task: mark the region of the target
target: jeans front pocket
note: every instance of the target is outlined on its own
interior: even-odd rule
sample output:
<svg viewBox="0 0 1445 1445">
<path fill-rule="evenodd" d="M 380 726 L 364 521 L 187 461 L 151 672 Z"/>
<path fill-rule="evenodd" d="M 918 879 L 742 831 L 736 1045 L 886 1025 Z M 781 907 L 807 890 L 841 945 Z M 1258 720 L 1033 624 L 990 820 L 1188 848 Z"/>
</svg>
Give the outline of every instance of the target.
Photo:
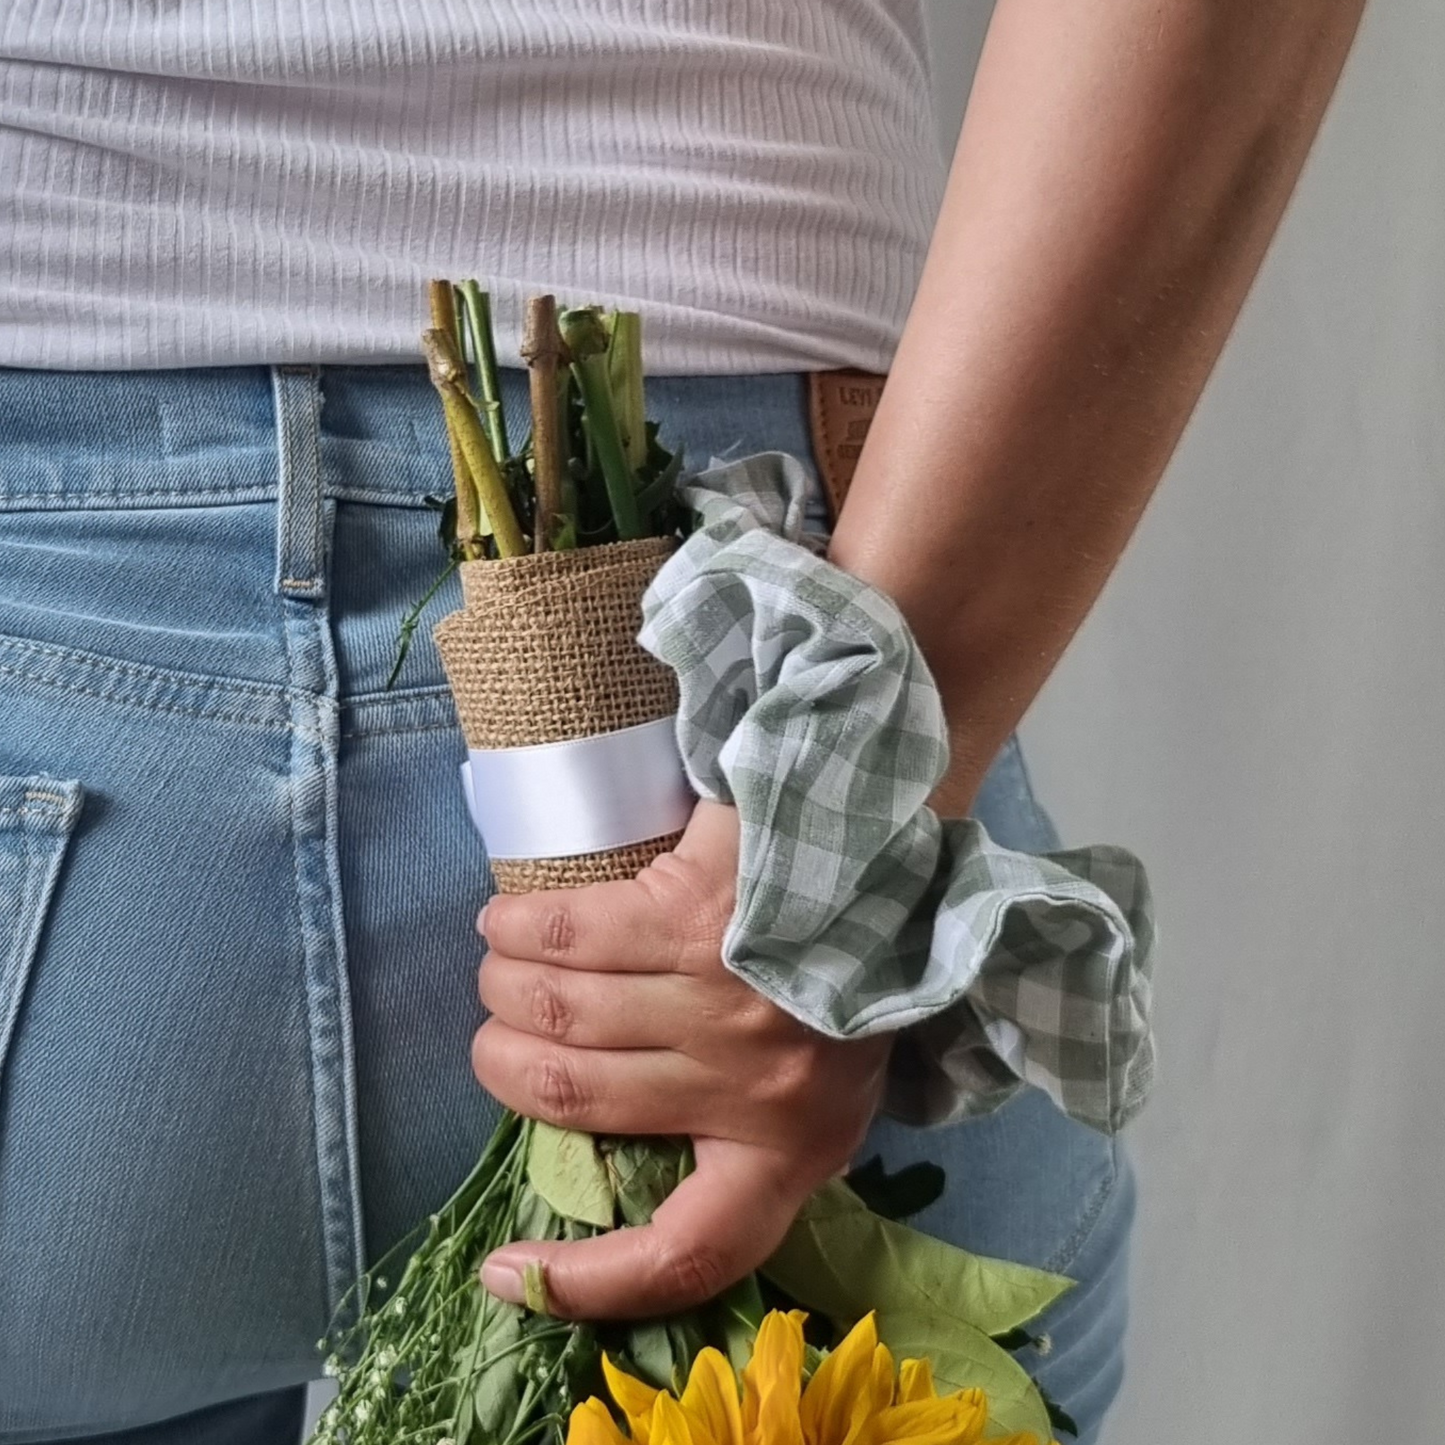
<svg viewBox="0 0 1445 1445">
<path fill-rule="evenodd" d="M 4 1068 L 24 998 L 26 986 L 55 891 L 68 842 L 80 812 L 83 793 L 78 781 L 36 776 L 0 776 L 0 1088 L 4 1080 Z"/>
</svg>

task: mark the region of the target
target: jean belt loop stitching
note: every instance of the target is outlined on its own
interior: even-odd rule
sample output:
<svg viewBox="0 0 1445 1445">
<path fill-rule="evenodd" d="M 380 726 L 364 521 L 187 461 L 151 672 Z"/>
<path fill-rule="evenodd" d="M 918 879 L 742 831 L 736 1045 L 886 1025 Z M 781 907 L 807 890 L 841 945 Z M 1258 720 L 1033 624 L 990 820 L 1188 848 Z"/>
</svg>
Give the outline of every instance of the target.
<svg viewBox="0 0 1445 1445">
<path fill-rule="evenodd" d="M 275 590 L 280 595 L 301 600 L 322 600 L 326 591 L 324 504 L 319 442 L 320 398 L 320 369 L 313 365 L 284 365 L 272 367 L 279 458 Z"/>
</svg>

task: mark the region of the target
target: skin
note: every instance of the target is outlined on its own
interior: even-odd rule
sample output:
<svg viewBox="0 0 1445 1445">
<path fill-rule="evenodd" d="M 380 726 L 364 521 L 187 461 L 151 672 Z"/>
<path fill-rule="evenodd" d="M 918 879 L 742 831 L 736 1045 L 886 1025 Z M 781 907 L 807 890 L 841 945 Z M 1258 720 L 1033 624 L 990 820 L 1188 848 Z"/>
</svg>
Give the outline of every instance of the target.
<svg viewBox="0 0 1445 1445">
<path fill-rule="evenodd" d="M 831 546 L 831 558 L 898 601 L 935 673 L 949 719 L 953 763 L 934 801 L 941 812 L 966 813 L 989 766 L 1087 614 L 1137 523 L 1212 370 L 1292 191 L 1356 30 L 1364 0 L 1000 0 L 993 18 L 921 284 Z M 492 949 L 480 971 L 482 1002 L 492 1011 L 472 1049 L 477 1079 L 508 1106 L 558 1124 L 602 1132 L 691 1134 L 699 1167 L 647 1226 L 568 1245 L 511 1244 L 485 1262 L 482 1281 L 497 1295 L 520 1302 L 523 1264 L 540 1258 L 556 1314 L 593 1318 L 654 1315 L 702 1301 L 767 1258 L 809 1192 L 848 1164 L 878 1106 L 890 1040 L 834 1041 L 805 1029 L 726 971 L 718 947 L 733 904 L 738 825 L 730 808 L 701 803 L 682 842 L 631 882 L 492 900 L 477 923 Z"/>
</svg>

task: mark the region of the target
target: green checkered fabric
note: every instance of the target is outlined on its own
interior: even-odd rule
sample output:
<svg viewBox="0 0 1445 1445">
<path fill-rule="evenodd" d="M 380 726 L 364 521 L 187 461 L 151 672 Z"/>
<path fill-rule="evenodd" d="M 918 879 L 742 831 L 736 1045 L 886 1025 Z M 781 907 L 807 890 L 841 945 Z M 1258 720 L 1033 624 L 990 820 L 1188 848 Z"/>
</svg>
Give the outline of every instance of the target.
<svg viewBox="0 0 1445 1445">
<path fill-rule="evenodd" d="M 766 453 L 709 468 L 683 487 L 701 526 L 662 569 L 645 598 L 641 644 L 676 671 L 680 683 L 679 746 L 700 795 L 737 805 L 741 827 L 738 900 L 723 946 L 727 965 L 795 1017 L 835 1038 L 901 1030 L 886 1107 L 909 1122 L 938 1123 L 994 1108 L 1027 1082 L 1041 1086 L 1074 1119 L 1114 1133 L 1142 1107 L 1152 1073 L 1150 976 L 1155 927 L 1143 864 L 1124 849 L 1104 845 L 1034 856 L 999 846 L 976 820 L 942 821 L 925 803 L 947 766 L 946 729 L 938 690 L 899 611 L 883 596 L 804 546 L 805 472 L 795 457 Z"/>
</svg>

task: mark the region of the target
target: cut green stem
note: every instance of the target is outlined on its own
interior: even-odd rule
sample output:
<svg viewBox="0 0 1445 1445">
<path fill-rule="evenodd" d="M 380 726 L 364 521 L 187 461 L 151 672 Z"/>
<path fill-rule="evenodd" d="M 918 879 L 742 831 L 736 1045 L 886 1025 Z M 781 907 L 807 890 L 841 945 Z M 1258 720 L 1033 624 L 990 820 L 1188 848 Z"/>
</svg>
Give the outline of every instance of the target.
<svg viewBox="0 0 1445 1445">
<path fill-rule="evenodd" d="M 645 463 L 647 454 L 645 398 L 641 340 L 641 316 L 634 312 L 616 312 L 611 318 L 608 355 L 611 389 L 615 402 L 624 451 L 629 465 L 636 474 Z"/>
<path fill-rule="evenodd" d="M 448 419 L 447 432 L 454 484 L 459 515 L 465 505 L 473 525 L 467 533 L 458 532 L 464 554 L 469 557 L 479 557 L 485 554 L 480 538 L 485 529 L 477 526 L 477 509 L 475 501 L 475 487 L 457 436 Z M 460 346 L 460 329 L 455 303 L 455 292 L 450 282 L 438 279 L 428 283 L 429 308 L 433 328 L 454 339 L 454 344 Z"/>
<path fill-rule="evenodd" d="M 463 309 L 476 363 L 479 395 L 484 422 L 495 458 L 502 459 L 510 455 L 502 401 L 489 294 L 482 291 L 476 280 L 466 280 L 458 283 L 457 290 L 463 301 Z"/>
<path fill-rule="evenodd" d="M 635 540 L 646 535 L 635 491 L 635 478 L 626 457 L 612 395 L 607 352 L 607 333 L 595 308 L 579 308 L 562 312 L 559 323 L 563 339 L 572 355 L 572 371 L 582 398 L 585 422 L 603 479 L 619 540 Z"/>
<path fill-rule="evenodd" d="M 469 557 L 481 557 L 480 541 L 484 522 L 494 539 L 501 557 L 519 556 L 526 551 L 526 542 L 509 497 L 502 473 L 466 386 L 466 372 L 448 332 L 434 326 L 423 333 L 423 349 L 427 358 L 430 377 L 443 402 L 449 431 L 458 443 L 474 488 L 458 492 L 457 539 Z"/>
</svg>

